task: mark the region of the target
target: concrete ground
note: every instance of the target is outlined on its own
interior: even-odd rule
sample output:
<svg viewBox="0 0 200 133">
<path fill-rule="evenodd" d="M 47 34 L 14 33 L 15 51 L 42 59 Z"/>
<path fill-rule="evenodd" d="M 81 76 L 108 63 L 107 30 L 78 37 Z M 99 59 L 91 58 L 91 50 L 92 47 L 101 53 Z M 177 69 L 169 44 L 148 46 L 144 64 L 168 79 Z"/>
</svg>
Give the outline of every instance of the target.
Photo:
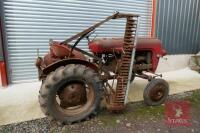
<svg viewBox="0 0 200 133">
<path fill-rule="evenodd" d="M 193 90 L 198 89 L 200 88 L 200 75 L 198 72 L 190 70 L 189 68 L 183 68 L 185 69 L 181 69 L 174 71 L 166 72 L 162 73 L 164 79 L 169 83 L 170 89 L 170 95 L 184 92 Z M 130 89 L 130 93 L 128 97 L 129 102 L 139 101 L 143 99 L 143 91 L 146 85 L 147 85 L 147 81 L 142 79 L 137 79 L 131 84 Z"/>
<path fill-rule="evenodd" d="M 18 84 L 12 85 L 6 88 L 0 89 L 0 125 L 4 125 L 6 124 L 24 121 L 30 120 L 42 117 L 44 117 L 39 107 L 38 100 L 38 94 L 41 82 L 34 82 L 32 83 L 28 83 Z"/>
<path fill-rule="evenodd" d="M 9 87 L 0 89 L 0 125 L 2 125 L 19 122 L 31 120 L 39 118 L 45 117 L 41 111 L 39 106 L 38 99 L 38 94 L 41 83 L 42 82 L 33 82 L 31 83 L 25 83 L 10 85 Z M 176 60 L 181 60 L 181 64 L 176 62 L 174 57 L 172 56 L 168 56 L 168 60 L 162 59 L 161 60 L 158 67 L 157 72 L 166 71 L 163 73 L 163 78 L 167 80 L 169 82 L 170 88 L 170 94 L 174 94 L 192 90 L 199 89 L 200 87 L 200 74 L 194 71 L 193 71 L 186 67 L 189 57 L 188 55 L 184 55 L 186 56 L 181 56 L 176 58 Z M 133 83 L 131 83 L 128 99 L 129 102 L 140 101 L 142 100 L 143 90 L 145 87 L 147 83 L 148 82 L 142 79 L 136 78 Z"/>
<path fill-rule="evenodd" d="M 40 86 L 41 82 L 32 82 L 34 83 L 29 83 L 17 84 L 9 86 L 8 88 L 0 89 L 0 125 L 2 125 L 19 122 L 30 120 L 31 120 L 44 117 L 44 116 L 40 109 L 38 102 L 38 93 Z M 169 82 L 170 86 L 170 94 L 174 94 L 192 90 L 199 89 L 200 83 L 200 74 L 187 68 L 183 69 L 181 69 L 176 71 L 172 71 L 163 73 L 163 78 L 167 80 Z M 130 87 L 130 92 L 128 98 L 129 102 L 140 101 L 142 100 L 143 90 L 145 87 L 147 83 L 147 81 L 137 78 L 136 78 Z"/>
</svg>

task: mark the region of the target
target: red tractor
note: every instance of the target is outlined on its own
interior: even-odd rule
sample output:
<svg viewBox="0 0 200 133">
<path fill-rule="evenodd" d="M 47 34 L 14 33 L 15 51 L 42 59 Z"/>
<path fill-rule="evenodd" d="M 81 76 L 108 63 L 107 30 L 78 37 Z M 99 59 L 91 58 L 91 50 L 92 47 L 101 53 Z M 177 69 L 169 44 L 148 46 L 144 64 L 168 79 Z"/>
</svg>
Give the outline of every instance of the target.
<svg viewBox="0 0 200 133">
<path fill-rule="evenodd" d="M 150 76 L 144 72 L 148 72 L 154 73 L 158 64 L 159 58 L 166 54 L 165 50 L 162 49 L 160 40 L 153 38 L 137 38 L 138 15 L 132 14 L 126 14 L 117 12 L 104 20 L 73 36 L 62 42 L 50 41 L 50 52 L 42 58 L 38 56 L 36 63 L 39 74 L 39 78 L 42 82 L 39 94 L 39 102 L 42 110 L 48 118 L 58 121 L 64 124 L 68 124 L 82 121 L 88 119 L 97 114 L 102 99 L 106 100 L 107 109 L 111 111 L 120 111 L 124 109 L 127 103 L 127 98 L 130 84 L 136 76 L 148 80 L 149 82 L 144 91 L 144 102 L 148 105 L 159 105 L 163 103 L 168 95 L 169 91 L 169 86 L 167 82 L 160 78 L 156 78 L 162 75 L 158 75 Z M 95 29 L 104 23 L 112 19 L 118 19 L 123 18 L 127 20 L 124 36 L 123 38 L 113 38 L 93 39 L 92 42 L 89 38 Z M 89 52 L 84 51 L 76 47 L 83 38 L 88 39 Z M 68 44 L 72 41 L 76 40 L 73 46 Z"/>
</svg>

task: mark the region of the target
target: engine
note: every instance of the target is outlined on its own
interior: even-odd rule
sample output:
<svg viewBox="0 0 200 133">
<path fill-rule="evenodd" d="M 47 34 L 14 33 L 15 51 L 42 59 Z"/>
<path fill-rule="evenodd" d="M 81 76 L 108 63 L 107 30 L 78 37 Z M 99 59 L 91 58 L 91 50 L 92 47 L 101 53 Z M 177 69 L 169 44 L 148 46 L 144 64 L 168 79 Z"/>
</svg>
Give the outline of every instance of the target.
<svg viewBox="0 0 200 133">
<path fill-rule="evenodd" d="M 166 53 L 164 49 L 162 49 L 162 46 L 161 41 L 155 38 L 138 38 L 136 49 L 135 60 L 133 68 L 135 72 L 140 73 L 144 70 L 146 71 L 150 71 L 155 72 L 156 69 L 158 64 L 159 58 L 165 55 L 166 55 Z M 123 42 L 124 42 L 122 38 L 105 38 L 101 39 L 97 39 L 90 42 L 89 43 L 89 48 L 92 53 L 93 51 L 93 54 L 103 59 L 106 66 L 106 69 L 110 71 L 114 71 L 114 69 L 117 65 L 117 62 L 119 66 L 120 60 L 123 55 Z"/>
</svg>

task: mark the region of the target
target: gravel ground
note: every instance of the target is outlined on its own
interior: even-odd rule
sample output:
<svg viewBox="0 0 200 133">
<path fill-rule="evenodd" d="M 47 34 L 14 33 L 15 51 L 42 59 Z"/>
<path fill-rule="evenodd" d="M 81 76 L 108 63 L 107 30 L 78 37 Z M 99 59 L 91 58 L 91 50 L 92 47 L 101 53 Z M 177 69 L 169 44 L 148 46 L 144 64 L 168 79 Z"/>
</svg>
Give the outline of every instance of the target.
<svg viewBox="0 0 200 133">
<path fill-rule="evenodd" d="M 178 95 L 170 96 L 168 100 L 185 99 L 190 101 L 191 108 L 190 112 L 191 116 L 191 121 L 192 125 L 188 127 L 171 127 L 167 126 L 164 122 L 164 107 L 163 105 L 155 107 L 147 107 L 141 102 L 130 104 L 128 105 L 127 109 L 123 112 L 119 114 L 114 114 L 107 111 L 103 108 L 98 116 L 88 121 L 78 123 L 71 125 L 58 125 L 54 123 L 56 122 L 51 122 L 46 118 L 39 119 L 20 123 L 5 125 L 0 127 L 0 133 L 30 133 L 34 132 L 39 133 L 78 133 L 122 133 L 154 133 L 158 132 L 163 133 L 179 133 L 199 132 L 200 128 L 200 104 L 199 106 L 200 100 L 200 89 L 199 91 L 183 93 Z"/>
</svg>

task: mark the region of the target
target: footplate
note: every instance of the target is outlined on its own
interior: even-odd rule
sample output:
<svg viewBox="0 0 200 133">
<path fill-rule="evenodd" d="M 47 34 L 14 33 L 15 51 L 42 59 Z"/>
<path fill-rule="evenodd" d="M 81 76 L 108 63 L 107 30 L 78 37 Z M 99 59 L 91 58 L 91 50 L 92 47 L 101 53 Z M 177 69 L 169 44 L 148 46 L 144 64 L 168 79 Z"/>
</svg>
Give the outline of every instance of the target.
<svg viewBox="0 0 200 133">
<path fill-rule="evenodd" d="M 126 26 L 126 28 L 124 38 L 124 43 L 123 47 L 124 53 L 122 56 L 121 65 L 119 69 L 120 71 L 117 78 L 117 82 L 116 91 L 114 95 L 110 100 L 110 104 L 108 105 L 108 109 L 112 111 L 117 111 L 122 110 L 125 108 L 126 98 L 127 100 L 128 89 L 130 84 L 130 80 L 132 72 L 133 62 L 134 62 L 135 50 L 136 45 L 137 33 L 136 34 L 137 29 L 138 17 L 128 16 L 126 16 L 127 21 Z"/>
</svg>

